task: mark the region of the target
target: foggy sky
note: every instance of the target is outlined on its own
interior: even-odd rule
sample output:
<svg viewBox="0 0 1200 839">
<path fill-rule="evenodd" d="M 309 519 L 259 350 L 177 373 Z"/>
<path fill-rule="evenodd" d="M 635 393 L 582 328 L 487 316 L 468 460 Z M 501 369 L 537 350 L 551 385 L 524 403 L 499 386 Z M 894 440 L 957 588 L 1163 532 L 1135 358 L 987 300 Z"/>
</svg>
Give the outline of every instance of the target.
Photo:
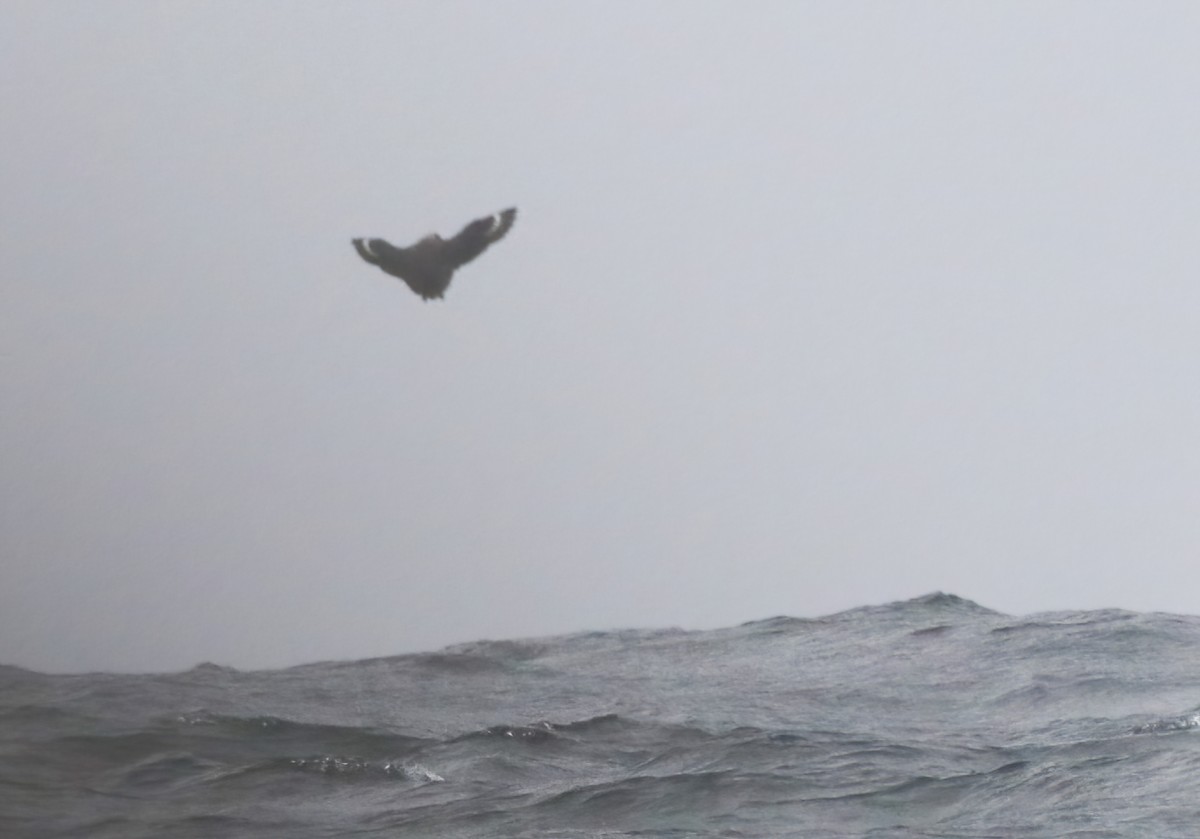
<svg viewBox="0 0 1200 839">
<path fill-rule="evenodd" d="M 811 616 L 943 589 L 1010 613 L 1104 607 L 1200 613 L 1200 307 L 1196 226 L 1200 216 L 1200 7 L 1193 3 L 864 3 L 527 2 L 506 3 L 149 2 L 0 5 L 0 386 L 0 662 L 53 671 L 183 669 L 205 660 L 244 668 L 393 654 L 471 640 L 631 626 L 707 628 L 781 614 Z M 426 303 L 354 255 L 351 237 L 381 236 L 401 245 L 511 205 L 521 210 L 510 236 L 458 273 L 444 301 Z"/>
</svg>

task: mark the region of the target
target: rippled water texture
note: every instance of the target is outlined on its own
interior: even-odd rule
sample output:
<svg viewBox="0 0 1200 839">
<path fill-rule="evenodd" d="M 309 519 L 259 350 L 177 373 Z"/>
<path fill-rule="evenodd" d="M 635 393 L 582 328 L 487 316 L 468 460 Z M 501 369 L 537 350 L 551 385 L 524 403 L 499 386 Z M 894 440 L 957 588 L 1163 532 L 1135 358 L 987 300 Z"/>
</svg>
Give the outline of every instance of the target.
<svg viewBox="0 0 1200 839">
<path fill-rule="evenodd" d="M 0 835 L 7 837 L 324 837 L 350 835 L 413 837 L 1200 837 L 1200 618 L 1112 611 L 1009 617 L 948 594 L 858 609 L 815 620 L 776 618 L 718 631 L 629 631 L 462 645 L 435 653 L 249 673 L 206 664 L 179 674 L 51 676 L 0 666 Z"/>
</svg>

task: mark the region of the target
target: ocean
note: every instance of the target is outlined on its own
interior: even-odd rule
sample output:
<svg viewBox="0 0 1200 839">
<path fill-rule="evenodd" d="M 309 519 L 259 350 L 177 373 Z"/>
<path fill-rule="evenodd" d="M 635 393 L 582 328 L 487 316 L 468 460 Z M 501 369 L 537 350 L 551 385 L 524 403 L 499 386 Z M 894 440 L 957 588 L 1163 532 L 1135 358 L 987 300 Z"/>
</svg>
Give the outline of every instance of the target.
<svg viewBox="0 0 1200 839">
<path fill-rule="evenodd" d="M 940 592 L 906 602 L 860 608 L 816 619 L 778 617 L 715 631 L 633 630 L 463 644 L 437 652 L 248 672 L 206 663 L 181 673 L 53 675 L 0 666 L 0 835 L 9 839 L 175 837 L 664 837 L 1034 837 L 1196 839 L 1200 828 L 1200 618 L 1113 610 L 1009 616 Z"/>
</svg>

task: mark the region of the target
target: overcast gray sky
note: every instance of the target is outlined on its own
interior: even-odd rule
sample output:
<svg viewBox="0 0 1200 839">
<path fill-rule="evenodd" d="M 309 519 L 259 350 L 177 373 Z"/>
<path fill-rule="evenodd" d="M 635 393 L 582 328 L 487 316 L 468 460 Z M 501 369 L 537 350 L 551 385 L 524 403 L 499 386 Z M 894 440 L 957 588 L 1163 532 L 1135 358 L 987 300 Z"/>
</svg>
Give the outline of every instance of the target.
<svg viewBox="0 0 1200 839">
<path fill-rule="evenodd" d="M 185 2 L 7 3 L 0 5 L 0 371 L 2 378 L 0 662 L 53 671 L 183 669 L 205 660 L 246 668 L 391 654 L 470 640 L 632 626 L 705 628 L 782 614 L 811 616 L 945 589 L 1007 612 L 1106 607 L 1200 613 L 1200 5 L 1192 2 L 755 2 Z M 351 236 L 381 236 L 401 245 L 511 205 L 521 210 L 510 236 L 458 274 L 445 300 L 426 303 L 354 255 Z"/>
</svg>

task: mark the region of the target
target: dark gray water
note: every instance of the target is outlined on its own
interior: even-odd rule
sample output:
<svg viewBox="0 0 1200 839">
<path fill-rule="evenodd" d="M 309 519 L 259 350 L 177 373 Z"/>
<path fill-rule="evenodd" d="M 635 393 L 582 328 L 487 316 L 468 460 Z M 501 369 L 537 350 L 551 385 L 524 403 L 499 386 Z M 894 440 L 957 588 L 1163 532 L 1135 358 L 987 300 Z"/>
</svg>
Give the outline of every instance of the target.
<svg viewBox="0 0 1200 839">
<path fill-rule="evenodd" d="M 51 676 L 0 666 L 0 835 L 7 837 L 633 837 L 1200 837 L 1200 618 L 1108 610 L 1011 618 L 956 597 L 940 594 L 811 620 L 776 618 L 712 632 L 631 631 L 469 644 L 434 653 L 247 673 L 207 664 L 179 674 Z"/>
</svg>

